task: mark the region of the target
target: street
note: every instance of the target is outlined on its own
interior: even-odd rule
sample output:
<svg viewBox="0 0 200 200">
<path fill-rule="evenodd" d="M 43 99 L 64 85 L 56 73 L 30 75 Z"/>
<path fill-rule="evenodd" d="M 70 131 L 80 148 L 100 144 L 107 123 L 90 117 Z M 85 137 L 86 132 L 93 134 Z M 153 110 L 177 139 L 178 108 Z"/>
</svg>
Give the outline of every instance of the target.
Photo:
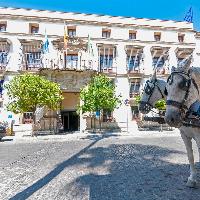
<svg viewBox="0 0 200 200">
<path fill-rule="evenodd" d="M 144 132 L 140 134 L 121 136 L 115 136 L 109 135 L 104 137 L 91 135 L 74 139 L 70 139 L 44 140 L 40 139 L 17 141 L 4 141 L 0 143 L 0 199 L 3 200 L 11 199 L 15 200 L 22 199 L 46 199 L 51 200 L 55 199 L 80 200 L 157 200 L 195 200 L 200 199 L 200 189 L 192 189 L 185 186 L 189 173 L 189 167 L 185 147 L 178 133 L 166 132 L 160 133 Z M 198 161 L 197 147 L 194 144 L 195 160 Z"/>
</svg>

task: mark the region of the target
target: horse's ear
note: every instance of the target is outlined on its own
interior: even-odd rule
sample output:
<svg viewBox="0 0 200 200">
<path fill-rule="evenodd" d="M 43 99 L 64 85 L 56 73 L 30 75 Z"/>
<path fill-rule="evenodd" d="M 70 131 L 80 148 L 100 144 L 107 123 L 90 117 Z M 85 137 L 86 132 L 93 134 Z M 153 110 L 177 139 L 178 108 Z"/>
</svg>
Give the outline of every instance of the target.
<svg viewBox="0 0 200 200">
<path fill-rule="evenodd" d="M 154 69 L 153 76 L 152 74 L 151 80 L 156 80 L 156 69 Z"/>
<path fill-rule="evenodd" d="M 191 54 L 187 59 L 185 63 L 184 68 L 186 71 L 189 71 L 191 63 L 193 62 L 193 55 Z"/>
</svg>

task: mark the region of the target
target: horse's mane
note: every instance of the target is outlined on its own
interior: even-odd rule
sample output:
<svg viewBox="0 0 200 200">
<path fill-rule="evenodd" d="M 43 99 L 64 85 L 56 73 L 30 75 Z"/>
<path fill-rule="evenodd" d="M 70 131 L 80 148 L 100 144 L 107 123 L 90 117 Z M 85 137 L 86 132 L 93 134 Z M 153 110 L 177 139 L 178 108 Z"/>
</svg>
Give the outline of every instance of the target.
<svg viewBox="0 0 200 200">
<path fill-rule="evenodd" d="M 200 67 L 191 67 L 190 70 L 191 74 L 194 74 L 195 76 L 195 80 L 199 88 L 200 88 Z"/>
<path fill-rule="evenodd" d="M 193 76 L 194 74 L 195 80 L 195 81 L 200 89 L 200 67 L 190 67 L 190 72 Z M 187 68 L 186 69 L 183 65 L 183 67 L 177 67 L 175 70 L 175 71 L 180 72 L 186 72 Z"/>
</svg>

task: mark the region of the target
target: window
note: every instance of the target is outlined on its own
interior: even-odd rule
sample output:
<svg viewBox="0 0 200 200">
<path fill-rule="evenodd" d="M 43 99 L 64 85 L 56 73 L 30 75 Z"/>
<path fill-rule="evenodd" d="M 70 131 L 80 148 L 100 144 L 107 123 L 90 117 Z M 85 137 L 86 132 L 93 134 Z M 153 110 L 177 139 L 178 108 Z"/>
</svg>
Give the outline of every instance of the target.
<svg viewBox="0 0 200 200">
<path fill-rule="evenodd" d="M 6 65 L 7 63 L 7 59 L 8 53 L 6 52 L 0 52 L 0 65 Z"/>
<path fill-rule="evenodd" d="M 31 34 L 35 34 L 39 33 L 39 24 L 31 24 L 29 25 L 30 27 L 30 32 Z"/>
<path fill-rule="evenodd" d="M 102 37 L 105 38 L 110 38 L 111 32 L 111 30 L 109 29 L 103 29 L 102 32 Z"/>
<path fill-rule="evenodd" d="M 68 32 L 68 36 L 71 37 L 75 37 L 76 35 L 76 27 L 72 26 L 74 27 L 71 26 L 69 27 L 67 27 Z"/>
<path fill-rule="evenodd" d="M 153 60 L 153 64 L 152 64 L 155 69 L 156 66 L 156 72 L 159 74 L 165 74 L 165 69 L 164 65 L 165 63 L 165 59 L 162 57 L 154 57 Z"/>
<path fill-rule="evenodd" d="M 140 61 L 140 57 L 138 56 L 132 56 L 128 55 L 127 58 L 127 62 L 128 70 L 130 71 L 137 70 L 135 71 L 139 70 Z"/>
<path fill-rule="evenodd" d="M 114 72 L 113 70 L 117 69 L 116 68 L 114 64 L 115 59 L 116 55 L 116 48 L 112 46 L 103 45 L 98 47 L 98 56 L 99 66 L 98 70 L 101 72 Z"/>
<path fill-rule="evenodd" d="M 77 68 L 78 66 L 78 55 L 70 55 L 68 54 L 66 58 L 66 63 L 67 61 L 66 66 L 68 68 Z"/>
<path fill-rule="evenodd" d="M 27 70 L 38 69 L 42 67 L 42 52 L 41 54 L 42 48 L 42 44 L 40 42 L 36 41 L 33 42 L 35 43 L 31 42 L 30 43 L 28 42 L 22 43 L 23 51 L 23 53 L 22 64 L 25 70 Z"/>
<path fill-rule="evenodd" d="M 6 31 L 7 24 L 5 23 L 7 22 L 2 22 L 4 23 L 0 22 L 0 32 L 2 32 Z"/>
<path fill-rule="evenodd" d="M 3 78 L 1 81 L 0 79 L 0 99 L 2 96 L 3 88 L 4 82 Z"/>
<path fill-rule="evenodd" d="M 134 94 L 138 94 L 140 89 L 140 81 L 139 83 L 137 79 L 135 82 L 131 82 L 130 91 L 130 97 L 133 97 Z"/>
<path fill-rule="evenodd" d="M 160 41 L 161 39 L 161 33 L 159 32 L 155 32 L 154 35 L 154 40 L 156 41 Z"/>
<path fill-rule="evenodd" d="M 180 43 L 184 42 L 184 34 L 178 34 L 178 40 Z"/>
<path fill-rule="evenodd" d="M 162 57 L 154 57 L 153 60 L 153 66 L 156 67 L 163 67 L 163 66 L 165 62 L 164 58 Z"/>
<path fill-rule="evenodd" d="M 130 29 L 129 34 L 129 39 L 136 39 L 136 31 L 131 31 Z"/>
<path fill-rule="evenodd" d="M 28 124 L 33 123 L 33 112 L 25 112 L 23 115 L 23 122 L 24 124 Z"/>
<path fill-rule="evenodd" d="M 138 106 L 131 106 L 132 116 L 132 120 L 138 120 L 139 118 L 139 111 Z"/>
<path fill-rule="evenodd" d="M 28 52 L 26 53 L 27 57 L 27 61 L 28 65 L 36 65 L 41 63 L 41 52 Z"/>
<path fill-rule="evenodd" d="M 100 55 L 100 67 L 104 69 L 107 68 L 112 68 L 113 64 L 113 55 Z"/>
</svg>

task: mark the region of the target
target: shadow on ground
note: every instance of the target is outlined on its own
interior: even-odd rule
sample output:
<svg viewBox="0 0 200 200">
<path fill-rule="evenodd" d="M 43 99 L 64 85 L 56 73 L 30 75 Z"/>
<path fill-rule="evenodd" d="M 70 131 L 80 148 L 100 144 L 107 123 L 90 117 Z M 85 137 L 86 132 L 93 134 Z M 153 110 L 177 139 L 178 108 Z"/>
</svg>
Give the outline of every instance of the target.
<svg viewBox="0 0 200 200">
<path fill-rule="evenodd" d="M 59 164 L 55 169 L 38 181 L 21 192 L 15 195 L 12 199 L 25 199 L 29 197 L 40 189 L 69 167 L 83 167 L 88 169 L 88 173 L 81 176 L 77 177 L 75 181 L 66 184 L 58 193 L 59 199 L 76 199 L 89 199 L 87 198 L 83 198 L 86 194 L 90 200 L 105 200 L 109 199 L 120 200 L 154 200 L 158 199 L 167 200 L 195 200 L 200 199 L 200 189 L 190 189 L 185 186 L 187 178 L 189 174 L 189 165 L 183 164 L 174 164 L 167 161 L 170 156 L 174 157 L 185 156 L 187 155 L 182 152 L 156 146 L 137 144 L 113 144 L 108 147 L 98 147 L 94 144 L 102 139 L 97 137 L 92 143 L 77 154 L 71 158 Z M 100 169 L 104 167 L 104 171 Z"/>
</svg>

